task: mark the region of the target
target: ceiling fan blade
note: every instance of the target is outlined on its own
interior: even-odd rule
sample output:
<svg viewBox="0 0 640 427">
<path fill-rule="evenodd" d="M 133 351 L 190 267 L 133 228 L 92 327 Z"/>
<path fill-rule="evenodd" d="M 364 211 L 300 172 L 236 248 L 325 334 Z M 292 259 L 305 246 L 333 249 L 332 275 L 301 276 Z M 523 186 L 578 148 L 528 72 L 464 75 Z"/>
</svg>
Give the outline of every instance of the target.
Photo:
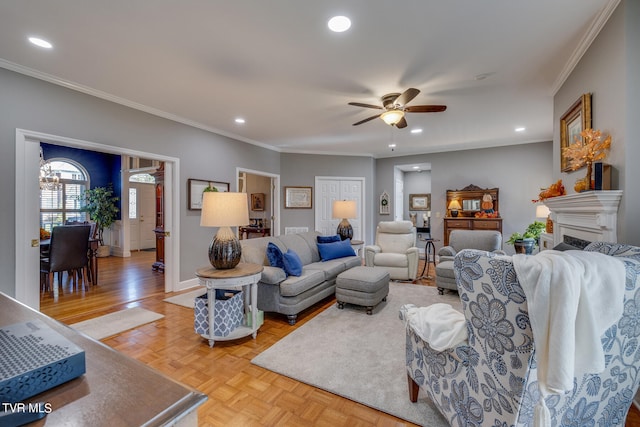
<svg viewBox="0 0 640 427">
<path fill-rule="evenodd" d="M 365 123 L 374 119 L 378 118 L 380 116 L 379 114 L 367 118 L 358 122 L 354 123 L 353 126 L 356 126 Z"/>
<path fill-rule="evenodd" d="M 409 88 L 399 96 L 398 96 L 394 102 L 395 105 L 403 106 L 409 102 L 417 96 L 420 92 L 420 90 L 413 88 Z"/>
<path fill-rule="evenodd" d="M 405 118 L 403 116 L 402 118 L 395 126 L 398 128 L 403 128 L 407 127 L 407 123 Z"/>
<path fill-rule="evenodd" d="M 350 102 L 347 104 L 354 106 L 367 108 L 382 109 L 384 109 L 380 106 L 379 106 L 368 104 L 361 103 L 355 102 Z"/>
<path fill-rule="evenodd" d="M 406 112 L 423 113 L 436 112 L 441 112 L 446 110 L 447 106 L 443 105 L 420 105 L 416 106 L 411 106 L 404 108 L 405 113 Z"/>
</svg>

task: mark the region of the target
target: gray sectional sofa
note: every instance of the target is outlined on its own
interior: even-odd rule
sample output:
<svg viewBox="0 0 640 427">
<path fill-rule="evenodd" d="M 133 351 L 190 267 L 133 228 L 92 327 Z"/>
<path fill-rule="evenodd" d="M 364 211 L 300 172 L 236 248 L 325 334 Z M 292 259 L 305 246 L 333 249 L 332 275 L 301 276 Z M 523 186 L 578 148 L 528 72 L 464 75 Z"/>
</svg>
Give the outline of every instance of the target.
<svg viewBox="0 0 640 427">
<path fill-rule="evenodd" d="M 317 247 L 317 238 L 320 232 L 305 232 L 305 233 L 241 240 L 242 252 L 241 262 L 265 265 L 258 287 L 258 309 L 268 312 L 276 312 L 286 315 L 290 324 L 295 324 L 298 313 L 325 298 L 334 294 L 336 278 L 338 274 L 351 268 L 362 264 L 361 258 L 357 256 L 350 256 L 322 262 Z M 303 269 L 301 276 L 287 276 L 283 269 L 270 266 L 267 256 L 267 246 L 269 242 L 273 242 L 285 253 L 289 248 L 296 252 L 302 261 Z"/>
</svg>

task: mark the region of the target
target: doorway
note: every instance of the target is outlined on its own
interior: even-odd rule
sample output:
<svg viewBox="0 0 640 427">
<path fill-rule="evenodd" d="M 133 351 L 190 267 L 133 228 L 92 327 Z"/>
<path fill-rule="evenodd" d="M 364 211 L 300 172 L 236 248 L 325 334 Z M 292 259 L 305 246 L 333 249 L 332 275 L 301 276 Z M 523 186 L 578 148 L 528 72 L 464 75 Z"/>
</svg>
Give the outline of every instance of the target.
<svg viewBox="0 0 640 427">
<path fill-rule="evenodd" d="M 252 223 L 260 221 L 263 228 L 269 228 L 271 236 L 276 236 L 280 234 L 280 175 L 265 172 L 242 168 L 236 168 L 236 174 L 237 178 L 236 187 L 238 192 L 247 193 L 249 201 L 249 216 Z M 251 205 L 251 194 L 260 194 L 264 195 L 264 206 L 260 207 Z"/>
<path fill-rule="evenodd" d="M 132 182 L 130 177 L 129 194 L 129 215 L 128 213 L 130 250 L 135 251 L 148 250 L 156 248 L 155 222 L 155 187 L 153 183 L 137 182 Z"/>
<path fill-rule="evenodd" d="M 16 256 L 16 284 L 15 293 L 16 299 L 37 310 L 40 304 L 39 275 L 39 201 L 38 191 L 24 191 L 29 188 L 38 188 L 39 162 L 39 147 L 41 142 L 133 157 L 144 158 L 165 162 L 165 230 L 171 233 L 165 239 L 165 292 L 170 292 L 179 281 L 179 206 L 174 200 L 179 200 L 179 159 L 161 155 L 122 148 L 28 130 L 16 129 L 16 225 Z M 121 244 L 125 255 L 129 249 L 128 233 L 129 227 L 127 221 L 123 221 L 115 230 L 117 242 Z M 128 198 L 128 194 L 123 194 L 123 204 Z M 129 183 L 123 183 L 122 187 L 127 188 Z"/>
</svg>

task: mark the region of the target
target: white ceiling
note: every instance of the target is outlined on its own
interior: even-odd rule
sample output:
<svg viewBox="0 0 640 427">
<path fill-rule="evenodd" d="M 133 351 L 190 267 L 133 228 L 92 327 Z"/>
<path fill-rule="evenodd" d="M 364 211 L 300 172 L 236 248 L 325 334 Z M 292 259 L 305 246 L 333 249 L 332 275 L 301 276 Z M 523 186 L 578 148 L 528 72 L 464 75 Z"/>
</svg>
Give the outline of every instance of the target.
<svg viewBox="0 0 640 427">
<path fill-rule="evenodd" d="M 332 153 L 385 157 L 552 140 L 553 129 L 553 95 L 620 0 L 395 0 L 231 0 L 23 0 L 0 2 L 0 66 L 54 82 L 208 130 L 284 152 Z M 396 130 L 377 119 L 358 126 L 351 125 L 378 111 L 347 105 L 351 101 L 378 105 L 383 94 L 403 91 L 411 86 L 422 91 L 409 105 L 444 104 L 449 107 L 442 113 L 407 113 L 408 128 Z M 345 33 L 331 33 L 325 23 L 333 15 L 349 15 L 353 27 Z M 49 40 L 55 47 L 47 51 L 29 44 L 27 37 L 34 35 Z M 243 126 L 233 122 L 239 115 L 247 120 Z M 420 135 L 409 132 L 416 127 L 424 129 Z M 398 144 L 394 151 L 387 146 L 392 142 Z M 524 132 L 513 132 L 522 125 Z"/>
</svg>

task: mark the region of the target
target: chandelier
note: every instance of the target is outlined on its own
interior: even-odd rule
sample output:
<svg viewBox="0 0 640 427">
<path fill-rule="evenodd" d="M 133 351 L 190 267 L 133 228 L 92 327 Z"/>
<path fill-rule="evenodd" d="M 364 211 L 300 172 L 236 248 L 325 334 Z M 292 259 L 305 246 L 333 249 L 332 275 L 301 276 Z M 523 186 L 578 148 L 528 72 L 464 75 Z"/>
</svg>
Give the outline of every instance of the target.
<svg viewBox="0 0 640 427">
<path fill-rule="evenodd" d="M 40 148 L 40 164 L 39 185 L 41 190 L 56 190 L 60 187 L 59 176 L 53 173 L 50 164 L 45 161 L 43 153 L 42 148 Z"/>
</svg>

